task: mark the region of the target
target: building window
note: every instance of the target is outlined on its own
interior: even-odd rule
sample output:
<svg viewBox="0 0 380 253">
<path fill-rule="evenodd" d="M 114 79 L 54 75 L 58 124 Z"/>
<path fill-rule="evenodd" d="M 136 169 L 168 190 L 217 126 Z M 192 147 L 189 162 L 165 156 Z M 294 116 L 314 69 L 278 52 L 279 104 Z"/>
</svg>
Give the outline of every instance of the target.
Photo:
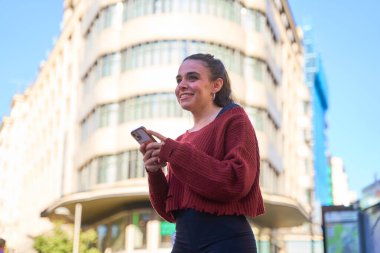
<svg viewBox="0 0 380 253">
<path fill-rule="evenodd" d="M 106 104 L 99 107 L 99 127 L 103 127 L 112 125 L 116 125 L 118 123 L 118 119 L 119 115 L 118 114 L 119 108 L 119 104 L 117 103 L 113 103 L 109 104 Z"/>
<path fill-rule="evenodd" d="M 111 247 L 113 252 L 114 252 L 125 249 L 124 248 L 125 242 L 125 233 L 126 219 L 121 218 L 113 222 L 112 223 L 110 226 L 110 240 L 112 247 Z"/>
<path fill-rule="evenodd" d="M 151 220 L 152 216 L 152 212 L 150 211 L 147 211 L 143 212 L 133 212 L 132 215 L 132 222 L 134 229 L 134 248 L 137 249 L 141 249 L 146 248 L 147 244 L 147 225 L 150 220 Z"/>
<path fill-rule="evenodd" d="M 248 32 L 266 32 L 270 33 L 272 38 L 276 38 L 273 27 L 271 27 L 271 23 L 264 13 L 254 9 L 246 7 L 244 4 L 236 0 L 201 0 L 156 0 L 152 1 L 144 0 L 127 0 L 123 2 L 123 13 L 118 13 L 117 3 L 103 8 L 94 19 L 86 34 L 86 50 L 89 54 L 91 52 L 97 36 L 104 30 L 117 25 L 117 22 L 126 22 L 135 18 L 154 14 L 169 13 L 196 13 L 204 15 L 209 15 L 228 20 L 239 24 Z"/>
<path fill-rule="evenodd" d="M 142 155 L 138 152 L 130 151 L 128 155 L 129 158 L 128 163 L 128 172 L 129 170 L 128 178 L 136 178 L 143 177 L 145 173 L 145 168 L 144 170 Z"/>
<path fill-rule="evenodd" d="M 104 77 L 112 75 L 118 73 L 119 63 L 120 65 L 120 59 L 119 61 L 120 55 L 117 53 L 112 53 L 106 55 L 101 58 L 101 70 L 100 77 Z"/>
<path fill-rule="evenodd" d="M 262 131 L 264 130 L 263 125 L 263 118 L 265 111 L 263 110 L 261 110 L 255 107 L 249 106 L 245 106 L 245 108 L 244 108 L 247 114 L 250 119 L 252 124 L 257 131 Z"/>
<path fill-rule="evenodd" d="M 91 93 L 91 91 L 98 81 L 102 78 L 113 75 L 133 69 L 158 65 L 179 65 L 182 59 L 191 54 L 202 52 L 212 54 L 223 61 L 227 69 L 240 75 L 243 75 L 244 58 L 245 58 L 244 54 L 237 50 L 224 46 L 200 41 L 172 40 L 165 40 L 163 41 L 157 41 L 136 45 L 125 49 L 120 52 L 115 52 L 104 55 L 95 61 L 95 63 L 91 66 L 83 79 L 84 86 L 83 91 L 84 96 Z M 258 75 L 262 73 L 264 70 L 258 69 Z"/>
<path fill-rule="evenodd" d="M 274 75 L 271 69 L 267 63 L 261 60 L 251 57 L 245 57 L 242 65 L 244 65 L 244 77 L 249 83 L 254 81 L 260 85 L 264 85 L 268 95 L 274 100 L 278 106 L 280 103 L 280 95 L 277 88 L 277 82 L 274 77 Z"/>
<path fill-rule="evenodd" d="M 126 227 L 132 223 L 131 214 L 127 213 L 121 217 L 112 220 L 107 223 L 103 224 L 99 224 L 96 228 L 98 237 L 98 243 L 97 247 L 101 252 L 105 252 L 106 249 L 110 249 L 114 252 L 124 251 L 126 243 L 125 241 L 126 237 Z"/>
<path fill-rule="evenodd" d="M 100 251 L 104 252 L 105 251 L 107 244 L 107 225 L 102 224 L 97 227 L 98 243 L 97 248 L 102 250 Z"/>
<path fill-rule="evenodd" d="M 91 189 L 95 185 L 109 183 L 113 183 L 130 179 L 135 178 L 141 178 L 146 177 L 146 172 L 144 168 L 143 162 L 143 158 L 140 152 L 136 149 L 137 150 L 128 150 L 121 153 L 101 156 L 93 159 L 82 167 L 79 171 L 78 180 L 79 188 L 78 186 L 79 191 L 85 191 Z"/>
<path fill-rule="evenodd" d="M 165 248 L 172 247 L 174 242 L 175 236 L 176 227 L 175 223 L 171 223 L 166 221 L 162 219 L 160 219 L 160 246 L 161 248 Z"/>
<path fill-rule="evenodd" d="M 151 118 L 189 117 L 189 112 L 184 111 L 179 105 L 175 96 L 173 93 L 157 93 L 147 95 L 134 97 L 115 103 L 105 104 L 97 107 L 89 113 L 81 123 L 81 135 L 82 141 L 86 140 L 96 129 L 124 123 L 130 121 Z"/>
<path fill-rule="evenodd" d="M 234 22 L 240 22 L 240 9 L 242 8 L 242 4 L 239 1 L 223 0 L 218 1 L 212 0 L 156 0 L 152 1 L 140 0 L 130 0 L 124 2 L 124 11 L 123 20 L 126 21 L 141 16 L 154 14 L 169 13 L 173 12 L 177 13 L 179 12 L 186 13 L 197 13 L 215 16 L 230 20 Z"/>
<path fill-rule="evenodd" d="M 111 27 L 115 25 L 117 20 L 119 19 L 116 4 L 113 4 L 108 6 L 104 8 L 97 14 L 92 23 L 88 29 L 86 33 L 86 39 L 85 44 L 86 42 L 86 52 L 90 52 L 96 41 L 97 36 L 104 30 Z"/>
<path fill-rule="evenodd" d="M 257 247 L 260 251 L 262 253 L 269 253 L 274 251 L 271 251 L 271 242 L 269 241 L 262 240 L 258 240 L 257 243 Z"/>
<path fill-rule="evenodd" d="M 280 184 L 279 179 L 279 174 L 272 164 L 269 161 L 265 160 L 261 160 L 260 163 L 260 182 L 261 186 L 267 193 L 276 194 L 282 194 L 280 187 L 279 189 Z"/>
<path fill-rule="evenodd" d="M 122 181 L 128 179 L 130 174 L 129 173 L 130 168 L 129 163 L 130 156 L 129 158 L 129 156 L 131 152 L 123 152 L 118 156 L 117 175 L 117 181 Z"/>
<path fill-rule="evenodd" d="M 110 156 L 104 156 L 99 158 L 98 177 L 97 183 L 111 183 L 116 181 L 116 161 L 117 157 L 113 155 L 108 155 Z"/>
<path fill-rule="evenodd" d="M 98 236 L 98 249 L 102 252 L 107 252 L 107 250 L 111 252 L 125 252 L 129 245 L 135 249 L 145 250 L 147 246 L 148 222 L 154 219 L 153 209 L 149 208 L 144 208 L 142 209 L 133 209 L 119 213 L 110 218 L 108 218 L 103 222 L 96 225 L 96 229 Z"/>
</svg>

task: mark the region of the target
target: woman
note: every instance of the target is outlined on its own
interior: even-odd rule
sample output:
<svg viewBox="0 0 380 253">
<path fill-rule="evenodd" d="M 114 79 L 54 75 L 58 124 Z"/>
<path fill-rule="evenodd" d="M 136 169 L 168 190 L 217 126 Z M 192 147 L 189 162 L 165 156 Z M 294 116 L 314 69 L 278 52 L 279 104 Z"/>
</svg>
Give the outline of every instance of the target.
<svg viewBox="0 0 380 253">
<path fill-rule="evenodd" d="M 140 150 L 144 155 L 144 164 L 148 174 L 148 178 L 151 202 L 156 211 L 167 221 L 176 222 L 176 236 L 172 253 L 199 253 L 203 252 L 216 253 L 230 252 L 249 253 L 256 252 L 255 238 L 245 216 L 255 217 L 265 212 L 259 185 L 259 150 L 254 130 L 250 121 L 243 109 L 232 101 L 230 80 L 222 62 L 208 54 L 195 54 L 184 59 L 178 71 L 175 93 L 179 103 L 183 109 L 190 111 L 193 117 L 194 123 L 193 127 L 174 140 L 167 138 L 156 132 L 148 130 L 149 133 L 157 137 L 160 141 L 141 145 Z M 168 173 L 166 177 L 161 169 L 168 163 Z"/>
</svg>

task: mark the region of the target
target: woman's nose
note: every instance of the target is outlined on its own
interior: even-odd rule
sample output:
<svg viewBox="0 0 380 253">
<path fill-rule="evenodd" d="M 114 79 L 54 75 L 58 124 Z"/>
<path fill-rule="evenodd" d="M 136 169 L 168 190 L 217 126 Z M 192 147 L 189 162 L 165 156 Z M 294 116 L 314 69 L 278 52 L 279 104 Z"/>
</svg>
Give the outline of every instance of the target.
<svg viewBox="0 0 380 253">
<path fill-rule="evenodd" d="M 178 85 L 179 88 L 181 89 L 185 89 L 187 86 L 187 84 L 185 80 L 181 80 L 179 84 Z"/>
</svg>

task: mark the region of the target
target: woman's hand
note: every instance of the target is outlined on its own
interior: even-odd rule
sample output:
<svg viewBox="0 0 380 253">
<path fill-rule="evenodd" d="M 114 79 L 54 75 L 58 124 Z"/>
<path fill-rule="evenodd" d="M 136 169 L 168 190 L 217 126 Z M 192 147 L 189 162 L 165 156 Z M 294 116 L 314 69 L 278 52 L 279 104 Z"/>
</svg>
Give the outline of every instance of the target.
<svg viewBox="0 0 380 253">
<path fill-rule="evenodd" d="M 145 143 L 140 146 L 140 151 L 144 156 L 143 160 L 144 162 L 145 167 L 148 172 L 155 172 L 162 168 L 166 166 L 166 161 L 161 161 L 159 157 L 159 155 L 161 148 L 165 143 L 164 142 L 166 138 L 162 135 L 156 132 L 149 130 L 147 130 L 148 133 L 156 137 L 161 141 L 159 142 L 153 142 Z"/>
</svg>

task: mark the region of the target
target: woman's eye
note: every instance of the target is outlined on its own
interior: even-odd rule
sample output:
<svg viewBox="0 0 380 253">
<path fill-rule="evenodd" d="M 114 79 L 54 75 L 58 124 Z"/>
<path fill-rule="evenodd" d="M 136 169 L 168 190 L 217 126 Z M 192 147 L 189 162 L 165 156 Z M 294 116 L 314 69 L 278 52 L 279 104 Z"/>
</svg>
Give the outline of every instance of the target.
<svg viewBox="0 0 380 253">
<path fill-rule="evenodd" d="M 192 81 L 199 79 L 195 76 L 189 76 L 188 79 Z"/>
<path fill-rule="evenodd" d="M 176 79 L 177 84 L 179 84 L 182 80 L 183 79 Z"/>
</svg>

